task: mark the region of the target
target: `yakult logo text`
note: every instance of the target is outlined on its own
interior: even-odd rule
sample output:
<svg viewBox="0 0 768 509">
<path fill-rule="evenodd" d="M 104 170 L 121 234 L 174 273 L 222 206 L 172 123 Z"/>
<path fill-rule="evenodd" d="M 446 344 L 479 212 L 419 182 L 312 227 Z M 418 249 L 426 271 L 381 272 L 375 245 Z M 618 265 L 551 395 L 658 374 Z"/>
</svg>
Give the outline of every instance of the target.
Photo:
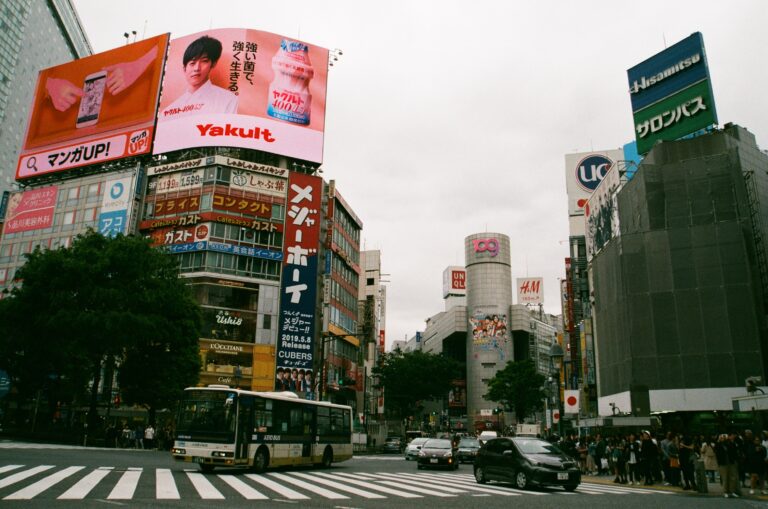
<svg viewBox="0 0 768 509">
<path fill-rule="evenodd" d="M 472 241 L 475 253 L 489 252 L 492 258 L 498 255 L 499 247 L 498 240 L 493 238 L 488 238 L 486 239 L 476 239 Z"/>
<path fill-rule="evenodd" d="M 210 137 L 224 136 L 246 138 L 261 139 L 270 143 L 276 141 L 270 130 L 257 127 L 247 129 L 242 127 L 234 126 L 228 123 L 224 126 L 217 126 L 213 124 L 198 124 L 197 127 L 201 136 L 212 136 Z"/>
</svg>

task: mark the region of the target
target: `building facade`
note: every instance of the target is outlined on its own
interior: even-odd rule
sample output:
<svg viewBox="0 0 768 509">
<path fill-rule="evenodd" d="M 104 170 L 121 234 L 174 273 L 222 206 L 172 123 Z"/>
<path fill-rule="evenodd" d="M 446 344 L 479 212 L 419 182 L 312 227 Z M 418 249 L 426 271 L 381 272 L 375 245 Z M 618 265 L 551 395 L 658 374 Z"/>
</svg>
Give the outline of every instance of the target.
<svg viewBox="0 0 768 509">
<path fill-rule="evenodd" d="M 768 156 L 758 148 L 753 135 L 741 127 L 726 124 L 725 129 L 691 139 L 657 144 L 648 154 L 633 179 L 618 192 L 617 199 L 620 236 L 610 240 L 592 260 L 590 270 L 594 291 L 593 314 L 597 356 L 600 415 L 610 415 L 614 406 L 626 412 L 633 408 L 631 387 L 648 387 L 651 412 L 732 410 L 732 397 L 745 395 L 745 378 L 758 375 L 765 382 L 768 338 L 766 323 L 766 264 L 765 245 L 768 223 Z"/>
<path fill-rule="evenodd" d="M 47 67 L 92 54 L 92 49 L 75 10 L 70 0 L 6 0 L 0 8 L 0 104 L 0 196 L 14 186 L 14 175 L 20 151 L 39 70 Z"/>
</svg>

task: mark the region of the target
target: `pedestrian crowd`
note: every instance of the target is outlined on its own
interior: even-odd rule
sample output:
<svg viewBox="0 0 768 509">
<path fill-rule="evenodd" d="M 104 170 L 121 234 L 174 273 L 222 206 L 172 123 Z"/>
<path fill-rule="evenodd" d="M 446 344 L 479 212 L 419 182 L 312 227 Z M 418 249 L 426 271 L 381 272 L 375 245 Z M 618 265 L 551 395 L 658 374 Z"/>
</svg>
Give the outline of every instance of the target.
<svg viewBox="0 0 768 509">
<path fill-rule="evenodd" d="M 105 431 L 106 442 L 108 447 L 169 450 L 173 442 L 173 429 L 169 426 L 155 428 L 151 423 L 145 427 L 139 424 L 132 428 L 126 421 L 121 427 L 114 425 L 109 425 Z"/>
<path fill-rule="evenodd" d="M 739 498 L 742 494 L 742 488 L 748 488 L 750 494 L 760 493 L 768 494 L 765 483 L 768 470 L 768 430 L 756 435 L 749 430 L 742 432 L 708 436 L 669 432 L 654 437 L 649 431 L 607 437 L 599 434 L 595 436 L 584 436 L 572 435 L 564 437 L 559 444 L 565 452 L 578 460 L 584 475 L 613 476 L 615 483 L 622 484 L 648 485 L 659 484 L 679 487 L 684 490 L 697 490 L 695 474 L 696 461 L 702 460 L 708 482 L 721 482 L 725 498 Z"/>
</svg>

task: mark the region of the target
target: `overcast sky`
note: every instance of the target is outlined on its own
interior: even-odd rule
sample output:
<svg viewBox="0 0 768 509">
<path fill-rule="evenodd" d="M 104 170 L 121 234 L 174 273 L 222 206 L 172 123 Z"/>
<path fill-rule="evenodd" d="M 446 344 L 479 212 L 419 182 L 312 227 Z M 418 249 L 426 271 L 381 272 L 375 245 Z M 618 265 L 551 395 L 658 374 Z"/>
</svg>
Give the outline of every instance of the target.
<svg viewBox="0 0 768 509">
<path fill-rule="evenodd" d="M 279 1 L 73 0 L 95 52 L 125 44 L 124 32 L 136 31 L 139 39 L 170 31 L 172 38 L 214 28 L 250 28 L 279 34 L 344 52 L 329 74 L 323 177 L 336 180 L 338 189 L 364 223 L 362 249 L 380 249 L 383 273 L 389 274 L 386 331 L 388 344 L 424 329 L 425 319 L 443 310 L 441 273 L 448 265 L 464 265 L 463 238 L 483 231 L 504 233 L 511 238 L 512 277 L 544 277 L 545 311 L 560 315 L 558 278 L 564 277 L 564 258 L 568 256 L 568 225 L 564 157 L 565 153 L 618 148 L 634 138 L 626 70 L 698 30 L 703 33 L 720 125 L 732 121 L 753 131 L 761 148 L 768 148 L 768 111 L 765 91 L 768 80 L 768 4 L 763 0 L 722 2 L 718 1 L 497 1 Z"/>
</svg>

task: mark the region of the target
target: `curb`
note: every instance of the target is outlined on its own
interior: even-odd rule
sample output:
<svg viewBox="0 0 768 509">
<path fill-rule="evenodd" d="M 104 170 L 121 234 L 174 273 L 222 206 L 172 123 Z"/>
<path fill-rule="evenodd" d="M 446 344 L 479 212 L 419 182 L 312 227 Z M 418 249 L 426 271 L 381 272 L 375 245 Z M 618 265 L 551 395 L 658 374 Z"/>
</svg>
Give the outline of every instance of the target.
<svg viewBox="0 0 768 509">
<path fill-rule="evenodd" d="M 716 497 L 723 497 L 722 487 L 717 483 L 708 483 L 708 493 L 699 493 L 698 491 L 684 490 L 678 487 L 656 484 L 648 486 L 642 484 L 638 485 L 632 485 L 632 489 L 643 489 L 676 493 L 689 496 Z M 629 486 L 629 484 L 624 484 L 614 483 L 610 476 L 606 477 L 588 476 L 582 475 L 582 482 L 586 482 L 610 486 Z M 755 500 L 768 501 L 768 495 L 761 495 L 757 494 L 753 495 L 748 495 L 748 488 L 742 488 L 742 494 L 739 498 L 747 500 Z"/>
</svg>

